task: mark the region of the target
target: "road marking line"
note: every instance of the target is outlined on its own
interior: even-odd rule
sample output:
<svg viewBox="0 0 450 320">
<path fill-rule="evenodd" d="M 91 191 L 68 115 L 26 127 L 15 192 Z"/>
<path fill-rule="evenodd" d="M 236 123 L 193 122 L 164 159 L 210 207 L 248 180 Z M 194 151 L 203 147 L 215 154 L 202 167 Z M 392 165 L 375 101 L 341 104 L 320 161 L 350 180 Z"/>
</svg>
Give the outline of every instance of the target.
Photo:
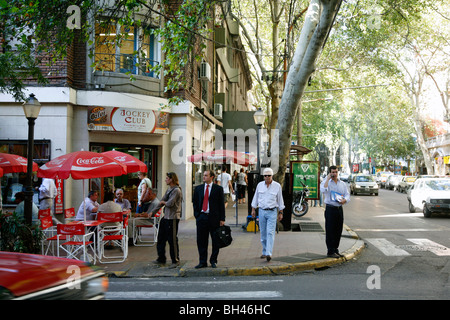
<svg viewBox="0 0 450 320">
<path fill-rule="evenodd" d="M 399 218 L 410 217 L 422 217 L 423 215 L 423 213 L 419 212 L 417 213 L 401 213 L 391 214 L 375 216 L 376 217 L 380 218 L 391 217 Z"/>
<path fill-rule="evenodd" d="M 160 292 L 154 292 L 137 291 L 133 292 L 107 292 L 105 296 L 106 299 L 220 299 L 256 299 L 275 298 L 279 298 L 283 296 L 280 291 L 253 291 L 231 292 Z"/>
<path fill-rule="evenodd" d="M 358 231 L 361 232 L 429 232 L 440 231 L 444 231 L 444 229 L 430 229 L 420 228 L 417 228 L 413 229 L 351 229 L 356 232 Z"/>
<path fill-rule="evenodd" d="M 395 245 L 389 241 L 383 238 L 373 238 L 369 239 L 365 239 L 387 256 L 409 256 L 410 254 L 406 251 L 399 248 Z"/>
<path fill-rule="evenodd" d="M 450 256 L 450 249 L 444 246 L 432 241 L 428 239 L 406 239 L 409 241 L 414 243 L 419 246 L 423 247 L 424 250 L 429 251 L 439 256 Z"/>
</svg>

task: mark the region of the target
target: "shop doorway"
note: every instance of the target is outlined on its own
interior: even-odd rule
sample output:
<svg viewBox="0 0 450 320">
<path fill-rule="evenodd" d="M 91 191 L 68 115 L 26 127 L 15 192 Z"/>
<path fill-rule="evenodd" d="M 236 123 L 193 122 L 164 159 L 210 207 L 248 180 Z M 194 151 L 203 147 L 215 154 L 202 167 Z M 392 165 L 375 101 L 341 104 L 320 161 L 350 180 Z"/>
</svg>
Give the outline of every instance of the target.
<svg viewBox="0 0 450 320">
<path fill-rule="evenodd" d="M 136 172 L 112 178 L 113 177 L 91 179 L 89 184 L 90 190 L 96 190 L 100 191 L 99 198 L 99 202 L 101 203 L 105 193 L 120 188 L 124 190 L 124 198 L 128 199 L 132 206 L 132 211 L 135 212 L 137 201 L 137 188 L 140 182 L 140 181 Z M 91 151 L 99 153 L 114 150 L 129 154 L 135 157 L 146 164 L 148 170 L 147 173 L 147 177 L 152 181 L 152 185 L 156 186 L 158 182 L 156 173 L 157 163 L 157 146 L 137 146 L 123 145 L 103 144 L 95 143 L 90 146 Z"/>
</svg>

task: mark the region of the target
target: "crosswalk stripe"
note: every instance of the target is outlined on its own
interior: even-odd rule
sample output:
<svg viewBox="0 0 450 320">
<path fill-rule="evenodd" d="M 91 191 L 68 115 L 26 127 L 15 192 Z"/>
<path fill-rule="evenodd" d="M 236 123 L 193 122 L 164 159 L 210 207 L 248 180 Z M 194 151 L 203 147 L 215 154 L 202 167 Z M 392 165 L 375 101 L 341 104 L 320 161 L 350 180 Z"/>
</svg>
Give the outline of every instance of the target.
<svg viewBox="0 0 450 320">
<path fill-rule="evenodd" d="M 396 245 L 387 240 L 383 238 L 371 238 L 369 239 L 365 239 L 369 242 L 382 252 L 384 254 L 387 256 L 409 256 L 410 254 L 406 251 L 397 247 Z"/>
<path fill-rule="evenodd" d="M 438 256 L 450 256 L 450 249 L 444 246 L 432 241 L 428 239 L 408 239 L 408 241 L 410 241 L 422 247 L 427 251 L 429 251 L 437 255 Z"/>
<path fill-rule="evenodd" d="M 154 291 L 150 292 L 144 291 L 136 291 L 132 292 L 107 292 L 105 296 L 106 299 L 208 299 L 241 299 L 255 299 L 278 298 L 283 296 L 280 291 L 259 291 L 213 292 L 158 292 Z"/>
</svg>

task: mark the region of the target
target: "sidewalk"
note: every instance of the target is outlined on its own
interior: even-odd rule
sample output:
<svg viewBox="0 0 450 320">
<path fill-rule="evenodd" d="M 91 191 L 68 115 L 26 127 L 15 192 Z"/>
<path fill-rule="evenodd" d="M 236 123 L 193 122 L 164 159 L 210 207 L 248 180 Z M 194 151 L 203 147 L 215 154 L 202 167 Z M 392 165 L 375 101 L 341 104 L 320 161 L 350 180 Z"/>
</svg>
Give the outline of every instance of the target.
<svg viewBox="0 0 450 320">
<path fill-rule="evenodd" d="M 98 264 L 110 277 L 159 277 L 170 276 L 174 277 L 185 276 L 228 276 L 284 274 L 300 271 L 315 269 L 343 263 L 361 252 L 364 247 L 363 241 L 358 239 L 358 236 L 345 225 L 342 236 L 339 249 L 345 257 L 339 259 L 326 257 L 326 251 L 324 225 L 324 207 L 311 207 L 305 216 L 292 220 L 292 227 L 297 230 L 299 226 L 302 231 L 280 231 L 276 234 L 272 259 L 270 262 L 260 258 L 262 249 L 259 232 L 246 232 L 241 226 L 247 221 L 247 204 L 238 205 L 238 225 L 236 225 L 236 209 L 230 203 L 226 211 L 226 224 L 230 226 L 232 230 L 233 243 L 228 247 L 221 249 L 218 258 L 217 268 L 214 269 L 210 267 L 199 269 L 194 268 L 198 263 L 198 254 L 196 242 L 196 226 L 194 218 L 180 221 L 178 234 L 180 253 L 180 266 L 173 269 L 167 267 L 171 264 L 168 243 L 166 247 L 167 265 L 161 267 L 152 263 L 157 257 L 156 246 L 146 247 L 130 246 L 127 261 L 122 263 L 104 264 Z M 211 241 L 209 241 L 208 260 L 211 250 Z"/>
</svg>

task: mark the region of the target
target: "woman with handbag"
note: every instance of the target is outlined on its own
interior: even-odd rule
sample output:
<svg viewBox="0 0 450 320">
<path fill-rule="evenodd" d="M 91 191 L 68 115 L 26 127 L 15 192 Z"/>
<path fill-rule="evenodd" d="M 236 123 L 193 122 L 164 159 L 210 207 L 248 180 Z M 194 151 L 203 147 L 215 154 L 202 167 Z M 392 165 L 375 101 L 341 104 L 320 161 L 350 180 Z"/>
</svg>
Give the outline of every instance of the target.
<svg viewBox="0 0 450 320">
<path fill-rule="evenodd" d="M 142 213 L 147 211 L 150 204 L 150 189 L 152 188 L 152 184 L 150 179 L 145 176 L 148 175 L 144 172 L 138 172 L 138 176 L 141 181 L 138 187 L 138 193 L 137 195 L 138 199 L 138 203 L 136 209 L 136 213 Z"/>
<path fill-rule="evenodd" d="M 167 186 L 169 187 L 159 203 L 160 204 L 151 211 L 153 217 L 158 212 L 160 208 L 164 206 L 164 215 L 161 220 L 158 234 L 157 247 L 158 259 L 153 263 L 160 264 L 166 264 L 166 243 L 169 242 L 169 250 L 172 263 L 170 268 L 176 268 L 180 264 L 178 239 L 177 235 L 179 222 L 181 217 L 182 194 L 177 175 L 173 172 L 167 173 L 165 181 Z"/>
</svg>

